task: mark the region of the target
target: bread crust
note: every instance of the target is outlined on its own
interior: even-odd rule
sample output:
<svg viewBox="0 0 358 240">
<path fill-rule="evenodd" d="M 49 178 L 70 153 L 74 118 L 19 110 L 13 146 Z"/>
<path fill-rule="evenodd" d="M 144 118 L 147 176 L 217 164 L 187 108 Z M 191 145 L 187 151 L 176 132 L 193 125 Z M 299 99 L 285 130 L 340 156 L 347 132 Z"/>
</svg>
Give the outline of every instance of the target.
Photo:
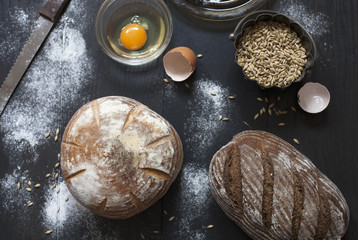
<svg viewBox="0 0 358 240">
<path fill-rule="evenodd" d="M 135 215 L 151 206 L 165 194 L 181 169 L 183 158 L 182 144 L 179 136 L 173 127 L 161 116 L 139 102 L 129 98 L 116 96 L 110 96 L 97 99 L 86 104 L 75 113 L 66 127 L 61 144 L 61 167 L 63 176 L 70 192 L 81 204 L 97 214 L 109 218 L 124 219 Z"/>
<path fill-rule="evenodd" d="M 263 240 L 286 239 L 341 239 L 347 230 L 349 219 L 349 208 L 340 190 L 322 173 L 318 170 L 310 160 L 288 143 L 274 135 L 263 131 L 245 131 L 234 136 L 232 140 L 215 154 L 210 165 L 209 175 L 211 191 L 215 199 L 226 215 L 245 231 L 253 239 Z"/>
</svg>

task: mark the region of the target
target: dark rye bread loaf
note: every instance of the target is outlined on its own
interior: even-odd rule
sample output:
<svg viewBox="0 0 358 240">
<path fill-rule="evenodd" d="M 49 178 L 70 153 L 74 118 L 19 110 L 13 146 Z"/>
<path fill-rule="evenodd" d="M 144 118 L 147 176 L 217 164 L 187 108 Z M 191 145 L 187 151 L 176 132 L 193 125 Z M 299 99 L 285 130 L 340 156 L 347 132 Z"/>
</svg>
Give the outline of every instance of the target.
<svg viewBox="0 0 358 240">
<path fill-rule="evenodd" d="M 111 96 L 94 100 L 86 104 L 77 111 L 68 123 L 62 139 L 61 152 L 61 170 L 68 188 L 72 195 L 83 205 L 95 213 L 104 217 L 121 219 L 130 217 L 148 208 L 161 198 L 167 191 L 181 169 L 183 158 L 182 143 L 175 129 L 162 117 L 142 104 L 130 98 L 115 96 Z"/>
<path fill-rule="evenodd" d="M 285 141 L 269 133 L 261 131 L 246 131 L 234 136 L 232 140 L 215 154 L 210 165 L 210 186 L 214 197 L 227 216 L 243 229 L 251 238 L 264 240 L 283 239 L 341 239 L 345 233 L 349 223 L 349 209 L 343 196 L 337 187 L 323 174 L 316 168 L 310 160 Z"/>
</svg>

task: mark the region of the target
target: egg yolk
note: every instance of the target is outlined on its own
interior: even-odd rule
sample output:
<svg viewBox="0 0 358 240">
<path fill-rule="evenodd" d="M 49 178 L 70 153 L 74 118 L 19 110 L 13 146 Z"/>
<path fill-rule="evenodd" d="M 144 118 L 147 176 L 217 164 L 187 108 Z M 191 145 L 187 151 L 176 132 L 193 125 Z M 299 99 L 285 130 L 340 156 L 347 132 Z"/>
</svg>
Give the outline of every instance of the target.
<svg viewBox="0 0 358 240">
<path fill-rule="evenodd" d="M 147 39 L 147 35 L 146 31 L 141 25 L 137 24 L 129 24 L 123 28 L 120 34 L 120 40 L 124 47 L 129 50 L 137 50 L 141 48 L 145 45 Z"/>
</svg>

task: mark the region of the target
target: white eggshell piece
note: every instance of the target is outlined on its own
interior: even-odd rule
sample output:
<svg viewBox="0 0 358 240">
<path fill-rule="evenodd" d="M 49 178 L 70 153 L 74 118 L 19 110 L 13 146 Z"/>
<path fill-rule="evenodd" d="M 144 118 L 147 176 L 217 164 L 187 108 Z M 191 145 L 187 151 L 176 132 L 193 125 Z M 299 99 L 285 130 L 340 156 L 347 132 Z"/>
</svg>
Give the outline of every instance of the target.
<svg viewBox="0 0 358 240">
<path fill-rule="evenodd" d="M 166 54 L 163 60 L 164 68 L 165 70 L 167 75 L 172 78 L 173 82 L 174 81 L 180 82 L 185 80 L 191 75 L 195 68 L 191 65 L 193 64 L 179 52 L 171 52 Z"/>
<path fill-rule="evenodd" d="M 304 85 L 298 92 L 297 96 L 298 98 L 298 102 L 301 108 L 305 111 L 309 113 L 318 113 L 324 110 L 328 105 L 330 101 L 330 94 L 327 88 L 319 83 L 315 83 L 309 82 Z"/>
</svg>

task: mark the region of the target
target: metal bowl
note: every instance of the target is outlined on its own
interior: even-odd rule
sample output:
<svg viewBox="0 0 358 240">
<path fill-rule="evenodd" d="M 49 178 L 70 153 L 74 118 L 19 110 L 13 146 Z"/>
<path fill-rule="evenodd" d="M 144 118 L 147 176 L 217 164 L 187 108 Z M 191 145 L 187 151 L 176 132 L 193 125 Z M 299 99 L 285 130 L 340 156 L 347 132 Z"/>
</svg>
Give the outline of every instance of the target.
<svg viewBox="0 0 358 240">
<path fill-rule="evenodd" d="M 233 33 L 229 34 L 229 39 L 234 41 L 234 45 L 236 49 L 235 58 L 235 62 L 238 63 L 238 58 L 237 60 L 238 52 L 238 46 L 245 29 L 250 26 L 252 26 L 257 23 L 261 21 L 274 21 L 286 24 L 292 30 L 297 33 L 297 36 L 302 40 L 302 45 L 305 49 L 307 54 L 307 62 L 304 66 L 300 76 L 292 82 L 298 82 L 302 80 L 307 72 L 313 65 L 316 58 L 317 52 L 316 46 L 312 37 L 302 26 L 287 16 L 283 14 L 274 11 L 268 10 L 261 10 L 252 13 L 243 18 L 237 25 Z M 272 86 L 267 87 L 261 84 L 254 79 L 250 79 L 245 73 L 243 69 L 242 70 L 245 78 L 256 82 L 262 88 L 271 88 Z M 275 86 L 275 87 L 284 89 L 291 85 L 291 83 L 281 87 Z"/>
</svg>

